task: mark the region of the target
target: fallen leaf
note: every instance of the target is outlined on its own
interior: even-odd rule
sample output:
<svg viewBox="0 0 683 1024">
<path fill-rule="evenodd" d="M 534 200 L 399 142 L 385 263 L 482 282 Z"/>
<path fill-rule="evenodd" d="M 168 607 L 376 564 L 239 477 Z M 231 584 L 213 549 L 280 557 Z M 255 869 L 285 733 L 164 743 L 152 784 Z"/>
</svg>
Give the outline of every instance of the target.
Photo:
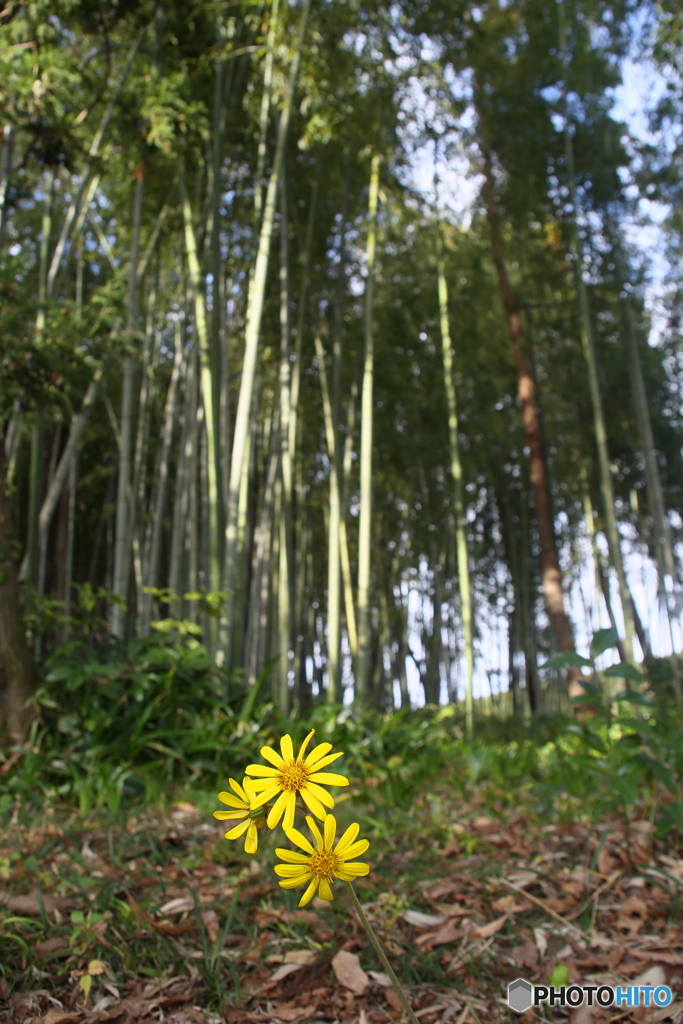
<svg viewBox="0 0 683 1024">
<path fill-rule="evenodd" d="M 651 1024 L 658 1024 L 663 1020 L 680 1017 L 683 1013 L 683 1002 L 673 1002 L 668 1006 L 656 1010 L 649 1015 L 648 1020 Z"/>
<path fill-rule="evenodd" d="M 508 919 L 509 915 L 505 915 L 493 921 L 486 925 L 472 928 L 468 934 L 470 938 L 486 939 L 497 933 L 504 925 Z"/>
<path fill-rule="evenodd" d="M 424 896 L 430 900 L 437 900 L 449 894 L 458 889 L 458 883 L 453 881 L 446 880 L 442 880 L 430 884 L 424 891 Z"/>
<path fill-rule="evenodd" d="M 628 948 L 629 955 L 634 956 L 639 959 L 653 961 L 665 964 L 671 966 L 683 966 L 683 955 L 675 953 L 671 953 L 656 951 L 643 951 Z"/>
<path fill-rule="evenodd" d="M 160 908 L 159 914 L 172 915 L 186 912 L 194 908 L 194 901 L 188 897 L 179 897 L 169 901 Z"/>
<path fill-rule="evenodd" d="M 454 927 L 452 923 L 449 922 L 436 931 L 425 933 L 417 938 L 416 943 L 427 950 L 435 948 L 435 947 L 457 941 L 463 937 L 463 931 Z"/>
<path fill-rule="evenodd" d="M 541 928 L 534 928 L 533 933 L 534 939 L 538 952 L 540 958 L 543 959 L 547 951 L 548 946 L 548 942 L 544 932 Z"/>
<path fill-rule="evenodd" d="M 373 971 L 372 970 L 368 972 L 373 981 L 385 988 L 392 987 L 392 982 L 388 975 L 385 972 Z"/>
<path fill-rule="evenodd" d="M 346 988 L 355 994 L 362 995 L 370 982 L 368 976 L 360 965 L 358 956 L 345 950 L 339 950 L 332 960 L 332 966 L 337 980 Z"/>
<path fill-rule="evenodd" d="M 270 982 L 276 982 L 301 969 L 301 964 L 285 963 L 280 966 L 269 979 Z"/>
<path fill-rule="evenodd" d="M 201 913 L 201 919 L 206 929 L 209 938 L 212 943 L 215 943 L 219 934 L 219 921 L 218 916 L 214 910 L 206 910 Z"/>
<path fill-rule="evenodd" d="M 284 964 L 296 964 L 300 966 L 304 966 L 314 961 L 316 955 L 311 949 L 303 949 L 299 950 L 291 950 L 286 953 L 284 957 Z"/>
<path fill-rule="evenodd" d="M 538 880 L 538 876 L 536 872 L 525 870 L 521 870 L 517 871 L 514 871 L 505 876 L 507 881 L 520 888 L 525 888 Z"/>
<path fill-rule="evenodd" d="M 616 925 L 617 929 L 628 931 L 631 935 L 635 935 L 646 922 L 648 915 L 648 907 L 644 900 L 640 897 L 634 895 L 628 897 L 622 902 Z"/>
<path fill-rule="evenodd" d="M 84 1014 L 81 1012 L 71 1013 L 62 1009 L 50 1008 L 43 1018 L 38 1018 L 46 1024 L 75 1024 L 83 1018 Z"/>
<path fill-rule="evenodd" d="M 538 962 L 538 951 L 534 942 L 529 940 L 512 948 L 510 955 L 513 960 L 521 967 L 532 967 Z"/>
<path fill-rule="evenodd" d="M 402 915 L 403 919 L 408 923 L 416 927 L 426 929 L 444 923 L 445 919 L 444 915 L 433 915 L 411 910 L 407 910 Z"/>
</svg>

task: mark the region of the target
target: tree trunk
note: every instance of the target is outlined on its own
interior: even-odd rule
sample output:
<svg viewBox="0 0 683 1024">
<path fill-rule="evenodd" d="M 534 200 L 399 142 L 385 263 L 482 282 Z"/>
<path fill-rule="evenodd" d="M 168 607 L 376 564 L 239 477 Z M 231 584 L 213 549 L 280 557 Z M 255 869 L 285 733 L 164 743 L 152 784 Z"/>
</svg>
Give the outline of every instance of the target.
<svg viewBox="0 0 683 1024">
<path fill-rule="evenodd" d="M 0 443 L 0 729 L 4 729 L 3 743 L 9 746 L 21 743 L 27 736 L 34 712 L 26 708 L 26 703 L 35 693 L 35 679 L 33 665 L 26 639 L 15 557 L 17 545 L 13 530 L 10 498 L 6 484 L 7 470 L 4 449 L 4 443 Z"/>
<path fill-rule="evenodd" d="M 466 730 L 469 739 L 473 734 L 473 671 L 474 665 L 473 642 L 472 599 L 463 494 L 462 471 L 459 446 L 457 402 L 452 362 L 452 347 L 448 306 L 448 294 L 443 256 L 439 252 L 438 269 L 438 289 L 445 386 L 447 403 L 451 462 L 451 473 L 453 481 L 453 503 L 455 524 L 459 590 L 466 659 Z M 444 244 L 440 239 L 440 248 Z"/>
<path fill-rule="evenodd" d="M 517 377 L 518 393 L 526 442 L 529 449 L 530 478 L 534 495 L 537 527 L 541 552 L 541 571 L 544 593 L 555 640 L 560 651 L 575 651 L 575 646 L 572 625 L 565 611 L 561 575 L 556 548 L 551 509 L 551 496 L 535 392 L 535 386 L 528 362 L 523 350 L 523 331 L 517 299 L 510 283 L 505 262 L 490 151 L 484 151 L 485 194 L 491 237 L 493 258 L 497 273 L 501 297 L 506 317 Z M 585 692 L 580 680 L 581 674 L 578 669 L 570 669 L 567 674 L 570 696 L 579 696 Z"/>
<path fill-rule="evenodd" d="M 328 596 L 327 619 L 327 670 L 328 678 L 327 701 L 333 703 L 341 703 L 341 683 L 340 660 L 341 651 L 340 606 L 340 551 L 339 538 L 341 515 L 338 473 L 337 440 L 329 392 L 325 362 L 325 356 L 320 336 L 316 334 L 315 342 L 319 376 L 322 393 L 324 417 L 330 471 L 327 586 Z"/>
<path fill-rule="evenodd" d="M 361 705 L 369 703 L 371 681 L 370 674 L 371 618 L 370 590 L 372 515 L 372 466 L 374 394 L 374 362 L 373 311 L 380 156 L 375 154 L 372 160 L 370 185 L 367 251 L 367 273 L 365 295 L 365 350 L 361 416 L 360 493 L 360 508 L 358 553 L 358 653 L 356 673 L 356 697 Z"/>
<path fill-rule="evenodd" d="M 121 440 L 117 493 L 113 591 L 123 602 L 127 601 L 129 569 L 132 543 L 132 510 L 130 503 L 131 448 L 133 413 L 133 390 L 135 371 L 135 358 L 128 354 L 124 359 L 120 430 Z M 141 168 L 138 172 L 134 200 L 133 221 L 127 304 L 127 343 L 132 346 L 137 323 L 137 286 L 136 271 L 137 267 L 144 179 Z M 112 634 L 120 640 L 124 639 L 126 615 L 125 604 L 113 603 L 112 612 Z"/>
</svg>

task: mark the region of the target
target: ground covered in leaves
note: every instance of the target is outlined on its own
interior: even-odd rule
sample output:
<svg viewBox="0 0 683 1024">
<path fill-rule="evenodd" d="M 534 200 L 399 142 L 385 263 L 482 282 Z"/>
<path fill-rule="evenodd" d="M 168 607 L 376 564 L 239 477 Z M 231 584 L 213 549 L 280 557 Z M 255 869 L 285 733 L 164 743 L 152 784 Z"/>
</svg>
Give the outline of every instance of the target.
<svg viewBox="0 0 683 1024">
<path fill-rule="evenodd" d="M 337 883 L 335 901 L 297 909 L 298 894 L 280 889 L 273 871 L 273 846 L 282 844 L 281 833 L 264 836 L 257 857 L 247 858 L 237 844 L 222 839 L 224 827 L 211 818 L 205 798 L 176 804 L 164 813 L 150 809 L 134 811 L 115 821 L 70 818 L 65 810 L 40 813 L 32 824 L 10 823 L 0 841 L 0 1008 L 0 1024 L 236 1024 L 240 1022 L 371 1024 L 401 1020 L 400 1003 Z M 371 838 L 371 874 L 357 883 L 359 896 L 409 994 L 419 1020 L 424 1023 L 479 1024 L 519 1018 L 506 1007 L 506 984 L 520 975 L 535 983 L 669 984 L 675 993 L 672 1005 L 661 1009 L 573 1010 L 575 1024 L 615 1020 L 680 1021 L 683 1016 L 683 861 L 677 831 L 657 840 L 652 822 L 638 816 L 592 823 L 576 813 L 547 823 L 532 805 L 501 796 L 484 783 L 466 803 L 447 787 L 419 799 L 415 808 L 388 821 L 362 815 L 363 833 Z M 529 1011 L 528 1019 L 567 1020 L 571 1011 L 558 1008 Z M 343 797 L 336 812 L 340 829 L 353 819 Z"/>
</svg>

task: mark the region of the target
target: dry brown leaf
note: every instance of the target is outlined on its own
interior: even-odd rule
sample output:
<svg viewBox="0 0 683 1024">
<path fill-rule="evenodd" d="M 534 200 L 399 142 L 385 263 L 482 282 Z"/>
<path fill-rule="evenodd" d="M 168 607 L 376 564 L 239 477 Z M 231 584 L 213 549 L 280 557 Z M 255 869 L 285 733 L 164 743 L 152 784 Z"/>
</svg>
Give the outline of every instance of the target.
<svg viewBox="0 0 683 1024">
<path fill-rule="evenodd" d="M 630 955 L 642 960 L 647 960 L 672 966 L 683 966 L 683 955 L 676 953 L 670 953 L 653 950 L 653 951 L 629 949 L 628 951 Z"/>
<path fill-rule="evenodd" d="M 415 927 L 424 929 L 433 927 L 444 923 L 446 918 L 442 915 L 432 915 L 412 910 L 407 910 L 402 915 L 404 920 Z"/>
<path fill-rule="evenodd" d="M 212 943 L 215 943 L 219 934 L 219 921 L 218 916 L 214 910 L 206 910 L 201 913 L 201 919 L 206 929 L 209 938 Z"/>
<path fill-rule="evenodd" d="M 631 935 L 635 935 L 646 922 L 649 910 L 647 903 L 641 897 L 635 896 L 629 896 L 622 903 L 616 924 L 617 929 L 628 931 Z"/>
<path fill-rule="evenodd" d="M 538 951 L 534 942 L 529 940 L 512 948 L 510 955 L 513 960 L 521 967 L 531 967 L 535 965 L 538 960 Z"/>
<path fill-rule="evenodd" d="M 358 956 L 345 950 L 339 950 L 332 960 L 332 966 L 337 980 L 346 988 L 355 994 L 362 995 L 370 982 L 368 976 L 360 965 Z"/>
<path fill-rule="evenodd" d="M 468 934 L 469 938 L 485 939 L 489 938 L 498 932 L 505 924 L 508 919 L 509 915 L 505 915 L 493 921 L 486 925 L 472 928 Z"/>
<path fill-rule="evenodd" d="M 301 949 L 299 950 L 291 950 L 286 953 L 284 957 L 284 963 L 298 964 L 300 966 L 304 966 L 314 961 L 316 955 L 311 949 Z"/>
<path fill-rule="evenodd" d="M 84 1014 L 81 1012 L 70 1012 L 56 1008 L 50 1008 L 42 1018 L 36 1018 L 46 1024 L 75 1024 L 83 1018 Z"/>
<path fill-rule="evenodd" d="M 454 927 L 452 923 L 450 921 L 436 931 L 425 933 L 420 936 L 416 939 L 416 943 L 421 947 L 427 950 L 459 940 L 463 937 L 463 931 Z"/>
<path fill-rule="evenodd" d="M 673 1002 L 668 1007 L 663 1007 L 651 1013 L 648 1019 L 649 1024 L 660 1024 L 662 1020 L 680 1018 L 683 1014 L 683 1002 Z"/>
<path fill-rule="evenodd" d="M 446 880 L 440 880 L 430 884 L 424 891 L 424 896 L 430 900 L 437 900 L 457 890 L 460 886 L 457 882 Z"/>
<path fill-rule="evenodd" d="M 5 907 L 12 912 L 22 915 L 41 917 L 41 909 L 37 894 L 33 893 L 29 895 L 15 895 L 5 892 L 0 892 L 0 905 Z M 81 900 L 69 898 L 55 897 L 48 894 L 41 894 L 43 907 L 46 913 L 52 915 L 56 909 L 62 911 L 74 909 L 83 904 Z"/>
<path fill-rule="evenodd" d="M 281 965 L 270 978 L 268 982 L 276 982 L 301 969 L 301 964 L 286 963 Z"/>
</svg>

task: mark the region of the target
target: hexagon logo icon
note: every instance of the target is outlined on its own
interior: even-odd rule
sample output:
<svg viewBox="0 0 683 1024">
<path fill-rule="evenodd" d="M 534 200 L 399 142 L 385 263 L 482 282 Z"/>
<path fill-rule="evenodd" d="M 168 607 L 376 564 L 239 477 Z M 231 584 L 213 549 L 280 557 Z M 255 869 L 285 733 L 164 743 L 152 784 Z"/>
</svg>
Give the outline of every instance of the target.
<svg viewBox="0 0 683 1024">
<path fill-rule="evenodd" d="M 533 991 L 531 983 L 523 979 L 519 978 L 508 984 L 508 1004 L 510 1008 L 519 1013 L 523 1013 L 531 1007 L 533 1002 Z"/>
</svg>

